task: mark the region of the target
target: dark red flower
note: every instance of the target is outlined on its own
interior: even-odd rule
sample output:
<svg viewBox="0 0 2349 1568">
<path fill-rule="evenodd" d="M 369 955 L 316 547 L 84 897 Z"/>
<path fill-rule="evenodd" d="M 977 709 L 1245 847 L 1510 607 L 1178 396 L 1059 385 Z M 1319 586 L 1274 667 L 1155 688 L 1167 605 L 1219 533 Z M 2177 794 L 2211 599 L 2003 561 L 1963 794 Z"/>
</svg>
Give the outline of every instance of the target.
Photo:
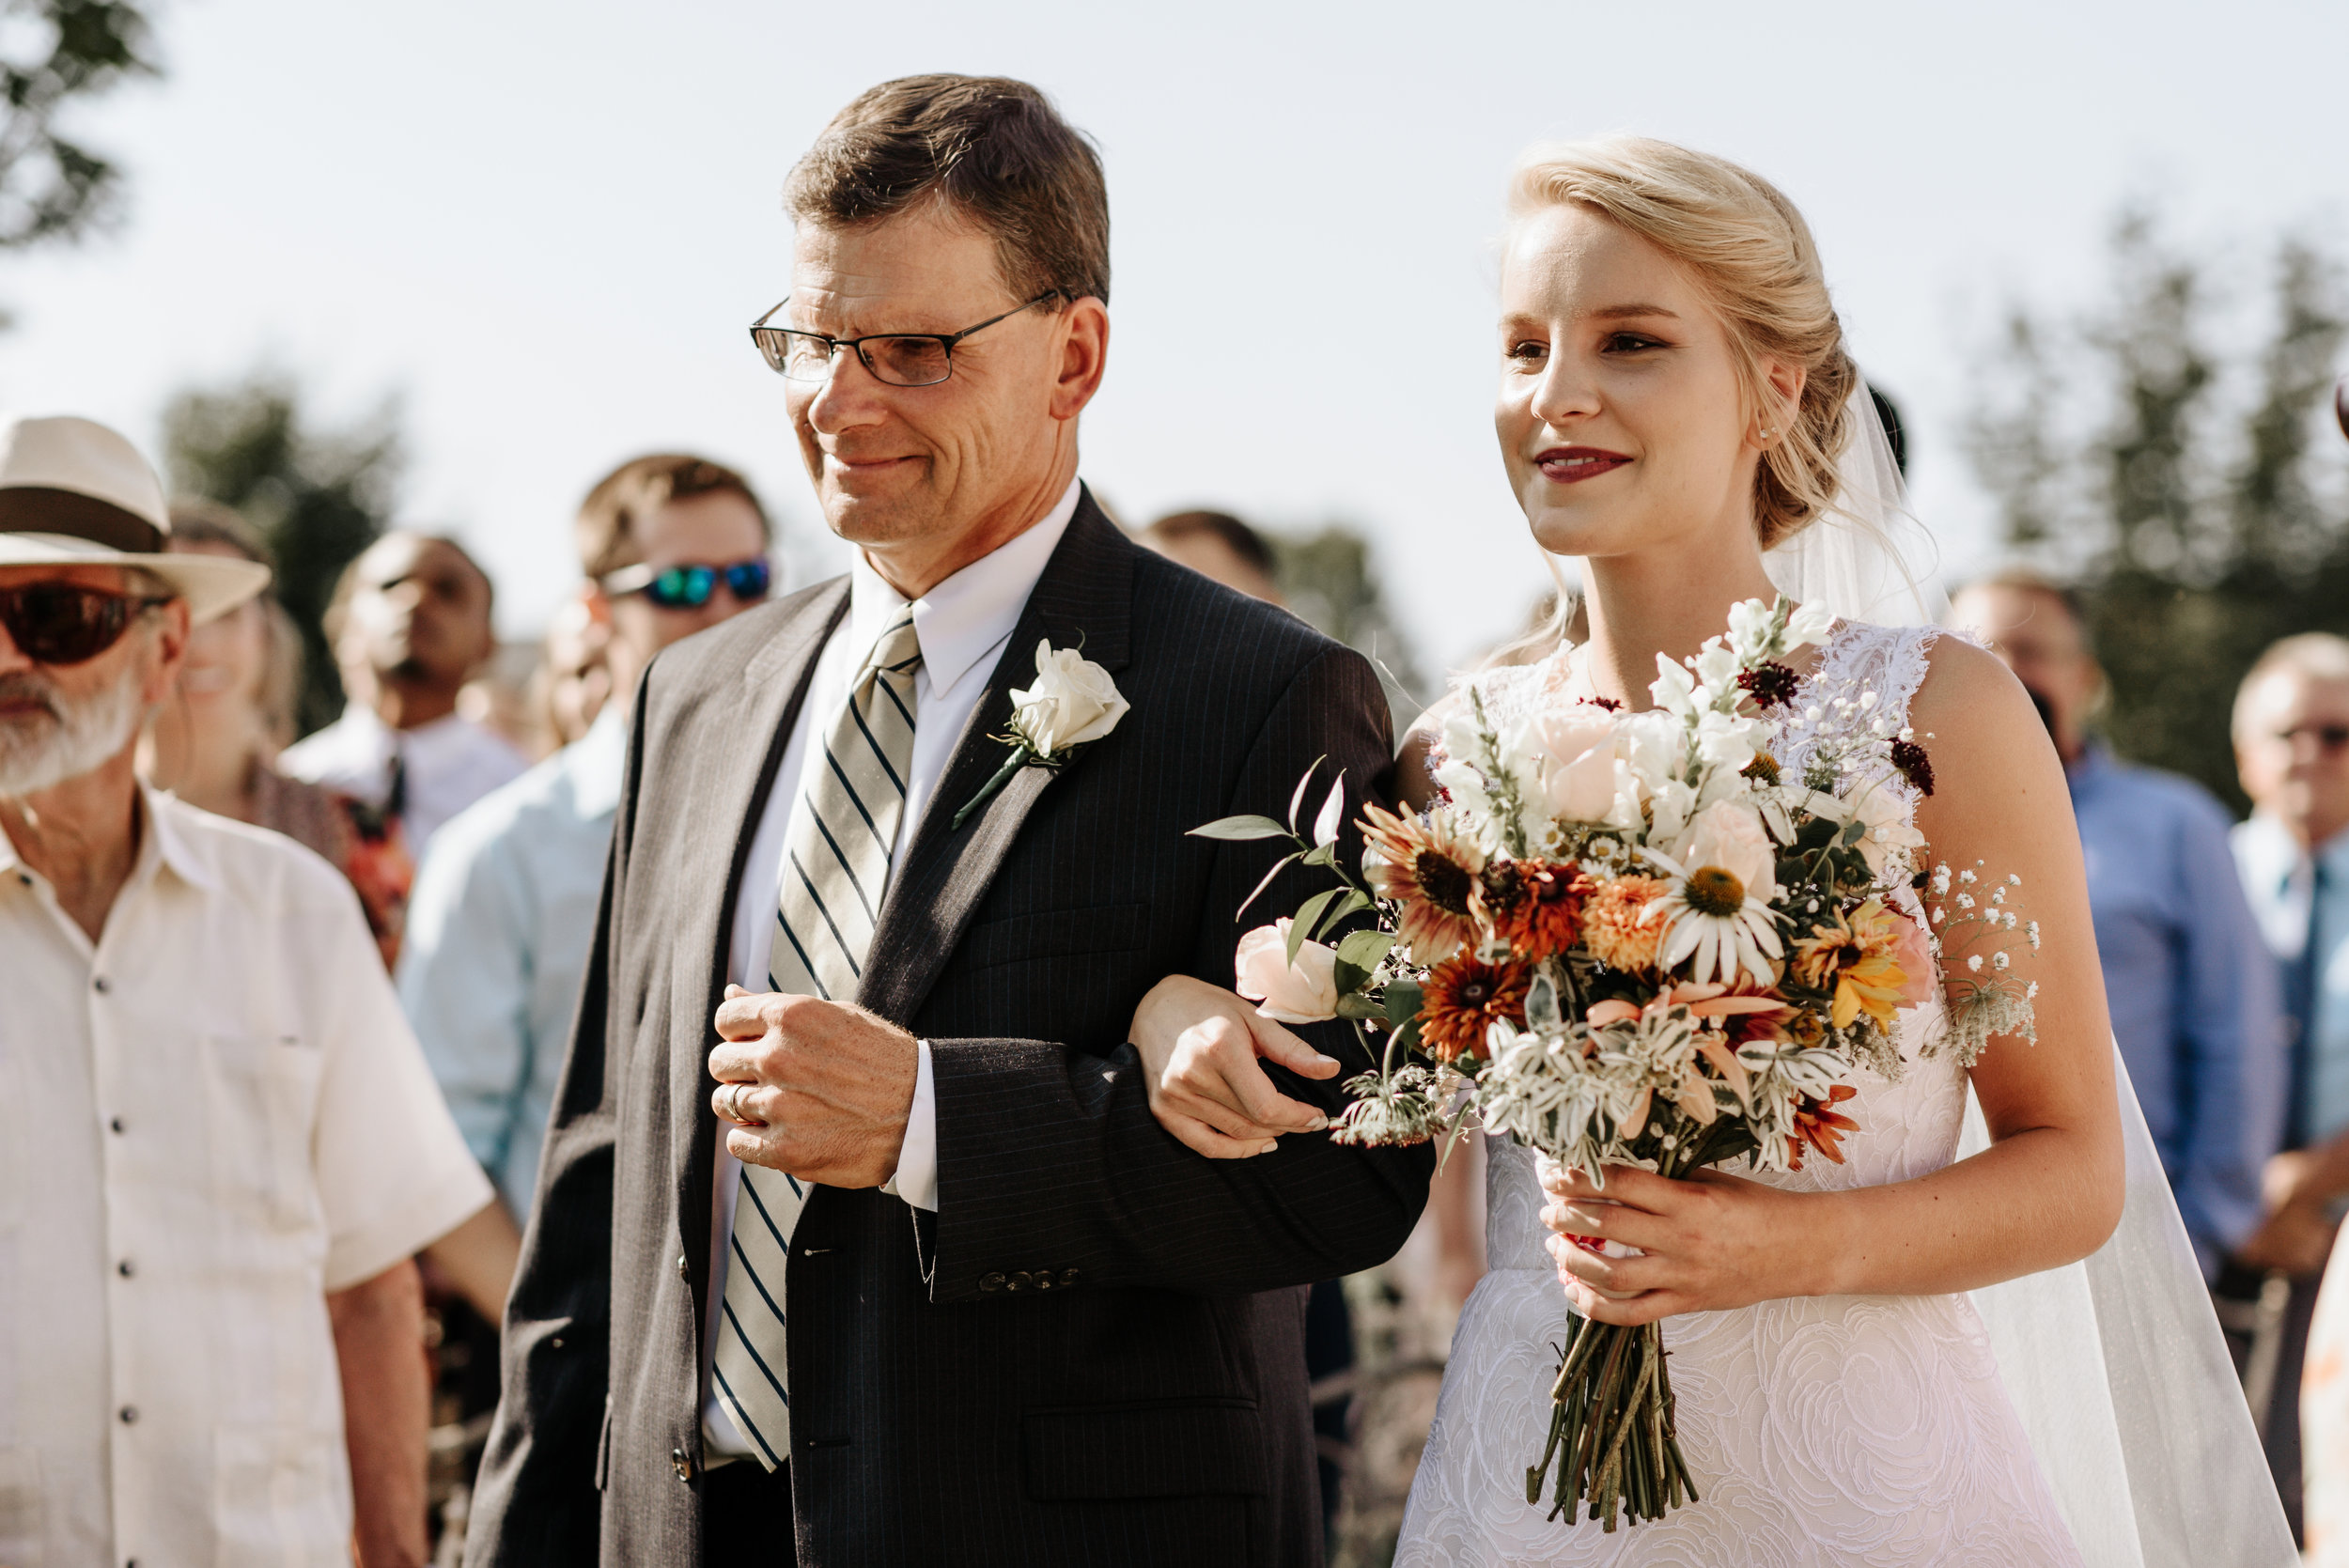
<svg viewBox="0 0 2349 1568">
<path fill-rule="evenodd" d="M 1925 748 L 1912 740 L 1895 739 L 1890 745 L 1890 759 L 1893 765 L 1922 796 L 1930 797 L 1934 792 L 1934 772 Z"/>
<path fill-rule="evenodd" d="M 1791 703 L 1798 688 L 1799 678 L 1790 667 L 1775 660 L 1764 662 L 1740 673 L 1735 683 L 1749 694 L 1763 712 L 1769 712 Z"/>
</svg>

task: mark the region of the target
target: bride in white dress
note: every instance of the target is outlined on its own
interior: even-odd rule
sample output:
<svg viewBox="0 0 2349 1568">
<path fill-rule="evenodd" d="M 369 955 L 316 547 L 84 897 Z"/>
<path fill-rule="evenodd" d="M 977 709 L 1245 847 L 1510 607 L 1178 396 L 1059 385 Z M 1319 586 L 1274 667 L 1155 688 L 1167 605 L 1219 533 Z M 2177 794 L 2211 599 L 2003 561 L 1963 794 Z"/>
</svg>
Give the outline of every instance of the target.
<svg viewBox="0 0 2349 1568">
<path fill-rule="evenodd" d="M 1575 1172 L 1543 1191 L 1526 1150 L 1490 1141 L 1487 1274 L 1465 1309 L 1397 1554 L 1398 1565 L 1536 1564 L 2287 1563 L 2292 1551 L 2179 1227 L 2112 1051 L 2077 838 L 2061 766 L 2027 697 L 1999 664 L 1963 639 L 1937 636 L 1889 536 L 1898 494 L 1803 219 L 1776 189 L 1737 165 L 1660 142 L 1621 137 L 1530 153 L 1514 180 L 1501 269 L 1498 430 L 1504 464 L 1539 545 L 1583 562 L 1589 636 L 1537 663 L 1479 677 L 1488 704 L 1508 714 L 1591 699 L 1645 708 L 1658 654 L 1682 659 L 1724 626 L 1731 604 L 1783 590 L 1847 616 L 1808 665 L 1797 708 L 1866 697 L 1926 741 L 1931 792 L 1900 785 L 1900 810 L 1924 841 L 1917 862 L 2018 872 L 2046 944 L 2015 964 L 2038 986 L 2036 1043 L 2001 1036 L 1970 1067 L 1914 1056 L 1932 1020 L 1905 1020 L 1906 1075 L 1861 1088 L 1843 1160 L 1767 1178 L 1712 1169 L 1684 1182 L 1618 1168 L 1599 1193 Z M 1703 1500 L 1611 1534 L 1524 1501 L 1571 1312 L 1622 1324 L 1664 1320 L 1683 1448 Z M 1317 1123 L 1310 1109 L 1276 1096 L 1254 1057 L 1322 1077 L 1303 1042 L 1261 1019 L 1242 1031 L 1185 1029 L 1232 1009 L 1229 995 L 1186 980 L 1160 986 L 1135 1020 L 1159 1120 L 1203 1154 L 1239 1158 Z M 1442 706 L 1406 743 L 1401 787 L 1415 807 L 1433 792 L 1425 757 Z M 1637 1251 L 1611 1259 L 1563 1242 L 1563 1234 L 1605 1235 Z M 1798 769 L 1804 741 L 1785 733 L 1775 755 Z"/>
</svg>

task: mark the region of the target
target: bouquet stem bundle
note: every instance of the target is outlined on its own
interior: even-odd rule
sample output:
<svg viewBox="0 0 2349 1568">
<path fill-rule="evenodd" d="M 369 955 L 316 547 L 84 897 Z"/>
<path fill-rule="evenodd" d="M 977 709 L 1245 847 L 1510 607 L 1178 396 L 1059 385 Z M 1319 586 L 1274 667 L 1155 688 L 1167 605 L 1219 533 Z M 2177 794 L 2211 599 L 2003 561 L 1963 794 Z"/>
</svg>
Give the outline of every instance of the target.
<svg viewBox="0 0 2349 1568">
<path fill-rule="evenodd" d="M 1629 1524 L 1662 1518 L 1669 1509 L 1700 1499 L 1677 1440 L 1674 1404 L 1658 1325 L 1619 1326 L 1585 1319 L 1564 1357 L 1552 1390 L 1553 1411 L 1542 1460 L 1526 1472 L 1528 1504 L 1539 1503 L 1552 1463 L 1558 1466 L 1551 1518 L 1573 1514 L 1587 1500 L 1590 1517 L 1612 1532 L 1620 1504 Z"/>
</svg>

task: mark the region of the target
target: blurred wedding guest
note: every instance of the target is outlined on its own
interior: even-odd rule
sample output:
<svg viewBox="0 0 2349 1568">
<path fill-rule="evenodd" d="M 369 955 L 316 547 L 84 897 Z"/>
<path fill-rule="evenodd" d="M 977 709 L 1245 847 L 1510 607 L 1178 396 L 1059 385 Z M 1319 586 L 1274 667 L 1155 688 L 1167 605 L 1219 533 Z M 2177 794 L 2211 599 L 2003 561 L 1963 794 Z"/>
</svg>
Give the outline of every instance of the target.
<svg viewBox="0 0 2349 1568">
<path fill-rule="evenodd" d="M 235 554 L 167 551 L 170 521 L 154 472 L 122 436 L 86 420 L 25 419 L 0 429 L 0 1158 L 18 1175 L 0 1185 L 0 1563 L 420 1563 L 425 1547 L 427 1394 L 415 1251 L 484 1207 L 492 1192 L 454 1126 L 398 1010 L 350 887 L 321 860 L 295 844 L 142 786 L 133 768 L 139 731 L 180 678 L 192 631 L 253 598 L 270 574 Z"/>
<path fill-rule="evenodd" d="M 544 637 L 533 697 L 538 722 L 554 739 L 556 750 L 573 744 L 586 734 L 613 694 L 613 678 L 604 655 L 610 639 L 609 620 L 599 620 L 584 594 L 564 600 L 552 614 Z"/>
<path fill-rule="evenodd" d="M 399 820 L 412 857 L 421 865 L 439 827 L 473 802 L 522 772 L 528 762 L 506 739 L 457 711 L 459 692 L 494 654 L 493 592 L 487 575 L 454 539 L 403 531 L 386 534 L 346 568 L 327 613 L 327 630 L 350 702 L 341 719 L 287 750 L 279 764 L 291 776 L 338 788 Z"/>
<path fill-rule="evenodd" d="M 2011 569 L 1962 588 L 1951 606 L 1952 624 L 1974 631 L 2015 674 L 2042 711 L 2062 761 L 2083 846 L 2096 943 L 2118 1044 L 2205 1278 L 2217 1280 L 2224 1260 L 2250 1236 L 2263 1219 L 2262 1172 L 2280 1139 L 2287 1080 L 2275 976 L 2240 887 L 2228 844 L 2229 814 L 2206 790 L 2184 777 L 2121 761 L 2086 726 L 2105 685 L 2078 604 L 2066 589 L 2036 573 Z"/>
<path fill-rule="evenodd" d="M 518 1219 L 529 1214 L 542 1144 L 588 955 L 628 746 L 627 711 L 640 674 L 660 650 L 763 600 L 769 592 L 770 530 L 764 511 L 740 474 L 696 456 L 667 454 L 634 458 L 598 482 L 583 503 L 575 529 L 589 618 L 608 630 L 602 655 L 615 693 L 582 738 L 449 822 L 415 887 L 398 992 L 460 1127 Z"/>
<path fill-rule="evenodd" d="M 1137 541 L 1156 552 L 1252 598 L 1279 606 L 1284 602 L 1277 587 L 1277 563 L 1273 551 L 1258 532 L 1231 514 L 1209 510 L 1189 510 L 1163 516 L 1138 534 Z"/>
<path fill-rule="evenodd" d="M 397 825 L 379 809 L 335 790 L 288 778 L 274 764 L 292 736 L 303 666 L 300 631 L 268 590 L 194 629 L 175 690 L 150 721 L 140 754 L 141 777 L 198 808 L 285 833 L 341 868 L 356 891 L 388 970 L 396 961 L 413 868 Z M 259 532 L 236 512 L 210 502 L 174 503 L 167 551 L 241 559 L 273 568 L 272 555 Z"/>
<path fill-rule="evenodd" d="M 2302 1470 L 2296 1399 L 2311 1319 L 2344 1196 L 2349 1198 L 2349 642 L 2323 632 L 2285 638 L 2263 653 L 2239 688 L 2233 717 L 2233 740 L 2242 782 L 2256 809 L 2233 835 L 2244 887 L 2279 966 L 2290 1045 L 2288 1107 L 2283 1149 L 2265 1168 L 2263 1223 L 2239 1251 L 2245 1265 L 2291 1279 L 2272 1408 L 2263 1414 L 2268 1453 L 2296 1530 L 2299 1525 Z"/>
</svg>

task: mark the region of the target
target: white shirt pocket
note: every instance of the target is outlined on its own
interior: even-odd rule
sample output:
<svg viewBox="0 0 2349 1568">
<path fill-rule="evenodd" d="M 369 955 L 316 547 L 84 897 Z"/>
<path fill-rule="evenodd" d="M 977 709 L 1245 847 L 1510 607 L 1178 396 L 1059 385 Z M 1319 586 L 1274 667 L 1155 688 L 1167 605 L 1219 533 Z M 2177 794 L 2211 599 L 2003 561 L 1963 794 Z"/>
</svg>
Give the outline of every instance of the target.
<svg viewBox="0 0 2349 1568">
<path fill-rule="evenodd" d="M 319 1224 L 312 1155 L 312 1139 L 326 1132 L 315 1126 L 323 1053 L 294 1036 L 269 1038 L 218 1033 L 203 1035 L 200 1041 L 216 1197 L 229 1214 L 248 1216 L 278 1230 L 292 1230 Z M 364 1137 L 364 1129 L 350 1128 L 344 1134 Z"/>
</svg>

